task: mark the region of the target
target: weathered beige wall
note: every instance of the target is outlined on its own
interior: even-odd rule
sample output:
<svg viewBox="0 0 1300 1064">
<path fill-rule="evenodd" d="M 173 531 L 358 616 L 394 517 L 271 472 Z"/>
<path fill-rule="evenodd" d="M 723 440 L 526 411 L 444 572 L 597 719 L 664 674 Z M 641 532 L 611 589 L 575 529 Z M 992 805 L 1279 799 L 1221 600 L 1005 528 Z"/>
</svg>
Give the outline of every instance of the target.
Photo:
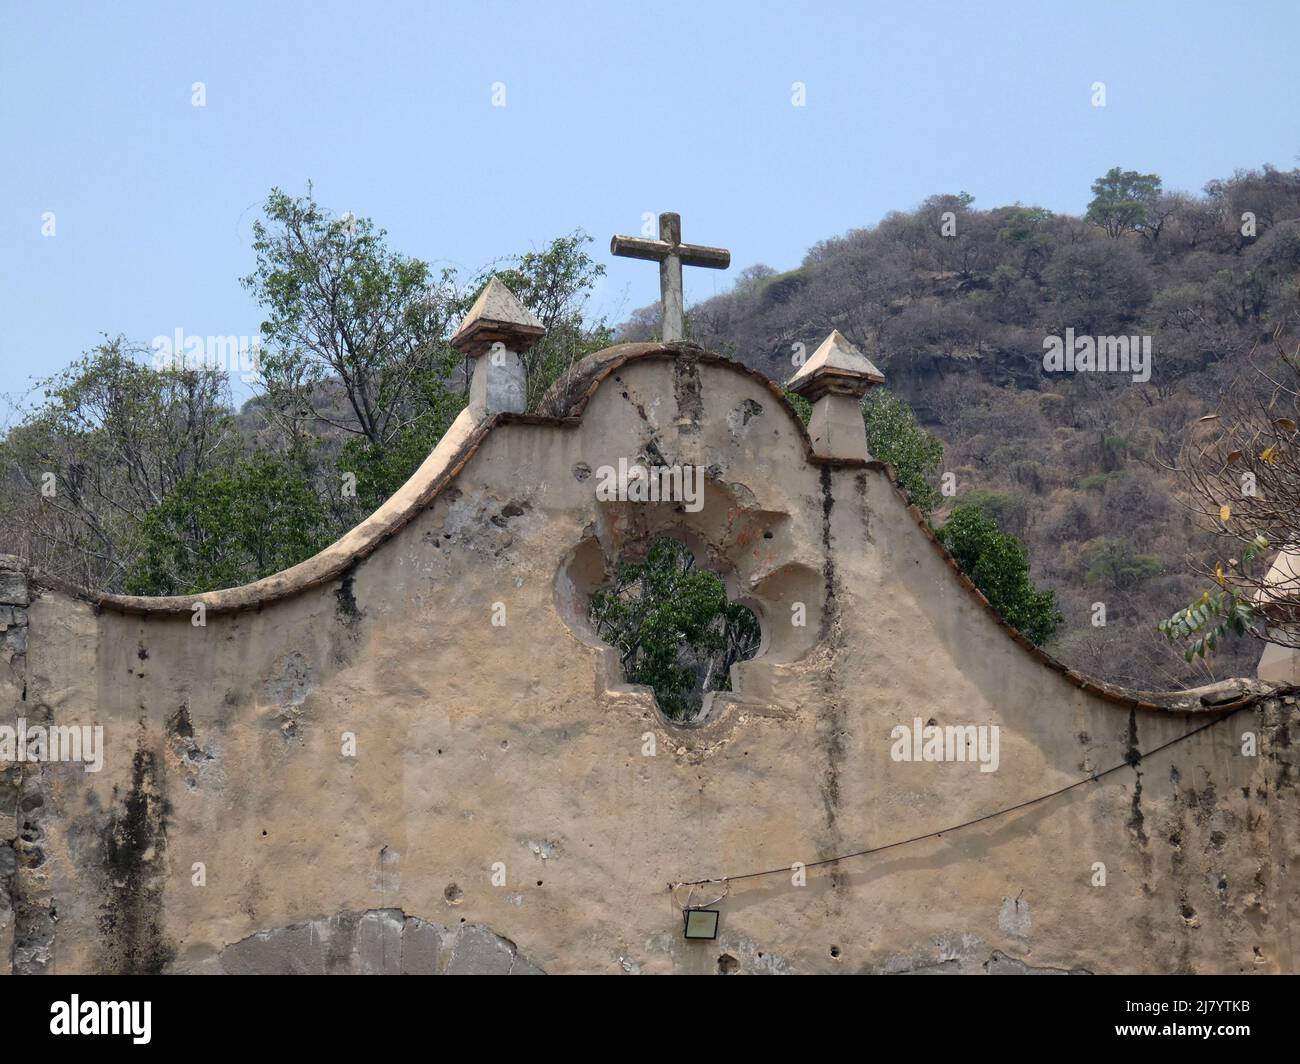
<svg viewBox="0 0 1300 1064">
<path fill-rule="evenodd" d="M 14 638 L 3 692 L 10 717 L 105 725 L 108 762 L 98 775 L 74 765 L 9 767 L 0 777 L 0 902 L 0 948 L 19 971 L 363 969 L 451 970 L 713 972 L 725 953 L 744 972 L 1020 970 L 1291 972 L 1297 971 L 1296 705 L 1292 694 L 1240 699 L 1230 720 L 1099 782 L 956 833 L 812 871 L 801 889 L 784 874 L 733 884 L 716 943 L 686 943 L 667 883 L 787 866 L 934 831 L 1041 795 L 1175 738 L 1220 712 L 1186 698 L 1177 710 L 1104 697 L 1037 659 L 1000 626 L 917 525 L 882 469 L 811 464 L 802 429 L 761 380 L 688 349 L 621 348 L 586 407 L 566 421 L 505 420 L 484 434 L 464 425 L 404 494 L 431 503 L 339 578 L 265 601 L 214 597 L 202 628 L 188 614 L 132 614 L 32 580 L 23 654 Z M 623 686 L 581 615 L 605 561 L 664 529 L 684 535 L 762 617 L 765 651 L 738 669 L 735 696 L 718 696 L 706 724 L 683 729 L 661 720 L 647 691 Z M 687 515 L 670 504 L 596 503 L 592 470 L 643 454 L 710 467 L 705 510 Z M 1000 768 L 892 762 L 890 730 L 913 719 L 1001 727 Z M 1259 735 L 1260 756 L 1241 756 L 1245 731 Z M 808 627 L 790 625 L 793 603 L 806 603 Z M 1106 864 L 1107 886 L 1090 886 L 1094 861 Z M 356 757 L 341 754 L 343 732 L 356 734 Z M 205 864 L 207 886 L 191 885 L 193 863 Z M 505 863 L 506 886 L 490 884 L 494 862 Z M 657 756 L 642 756 L 645 732 L 657 738 Z M 506 625 L 492 626 L 493 603 L 504 603 Z"/>
</svg>

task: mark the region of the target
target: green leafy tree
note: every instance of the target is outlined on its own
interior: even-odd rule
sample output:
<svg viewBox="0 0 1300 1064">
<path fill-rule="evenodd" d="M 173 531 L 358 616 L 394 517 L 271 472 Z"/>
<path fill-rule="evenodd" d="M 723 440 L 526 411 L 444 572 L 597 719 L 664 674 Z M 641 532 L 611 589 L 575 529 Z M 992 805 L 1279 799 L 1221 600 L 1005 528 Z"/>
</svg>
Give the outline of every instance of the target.
<svg viewBox="0 0 1300 1064">
<path fill-rule="evenodd" d="M 0 443 L 0 472 L 6 489 L 0 494 L 0 530 L 10 549 L 58 576 L 91 587 L 120 590 L 144 546 L 143 521 L 185 478 L 226 464 L 238 448 L 238 438 L 230 414 L 225 376 L 205 369 L 153 368 L 146 353 L 119 337 L 105 341 L 61 373 L 43 382 L 45 401 L 25 415 Z"/>
<path fill-rule="evenodd" d="M 730 666 L 755 655 L 761 638 L 759 625 L 751 610 L 728 601 L 724 585 L 716 574 L 696 567 L 693 553 L 677 540 L 661 539 L 652 545 L 644 561 L 620 565 L 612 583 L 591 596 L 590 617 L 597 634 L 618 650 L 627 680 L 652 687 L 662 710 L 669 718 L 680 721 L 693 719 L 701 711 L 704 692 L 730 690 Z"/>
<path fill-rule="evenodd" d="M 995 522 L 975 506 L 957 506 L 943 527 L 937 531 L 937 537 L 1002 618 L 1038 645 L 1052 638 L 1065 619 L 1056 605 L 1054 591 L 1035 589 L 1029 578 L 1028 550 L 1015 537 L 1000 530 Z"/>
<path fill-rule="evenodd" d="M 1027 277 L 1050 256 L 1051 246 L 1049 228 L 1054 216 L 1047 209 L 1039 207 L 1017 207 L 1007 209 L 1002 213 L 999 237 L 1012 249 L 1019 260 L 1019 277 Z"/>
<path fill-rule="evenodd" d="M 605 269 L 585 252 L 591 238 L 579 231 L 555 239 L 542 249 L 511 258 L 505 267 L 484 271 L 463 291 L 453 269 L 436 275 L 425 262 L 389 250 L 385 233 L 368 219 L 330 213 L 309 194 L 295 199 L 276 189 L 265 202 L 265 218 L 254 226 L 255 271 L 242 280 L 268 313 L 262 327 L 268 346 L 260 361 L 264 411 L 297 447 L 312 436 L 346 436 L 336 455 L 336 470 L 356 476 L 356 497 L 341 509 L 343 525 L 354 523 L 396 491 L 420 465 L 467 402 L 469 367 L 449 344 L 450 333 L 494 272 L 540 318 L 548 334 L 525 355 L 529 404 L 534 407 L 547 387 L 585 354 L 611 343 L 612 333 L 603 321 L 588 323 L 584 316 L 586 302 Z"/>
<path fill-rule="evenodd" d="M 345 525 L 350 526 L 376 510 L 409 479 L 431 453 L 466 404 L 464 395 L 446 390 L 431 406 L 431 415 L 405 428 L 385 446 L 376 446 L 364 438 L 352 437 L 343 446 L 334 460 L 340 483 L 348 473 L 356 477 L 355 493 Z"/>
<path fill-rule="evenodd" d="M 1116 238 L 1126 232 L 1135 232 L 1154 222 L 1158 214 L 1162 183 L 1158 175 L 1127 171 L 1115 166 L 1092 183 L 1093 200 L 1088 205 L 1086 220 L 1104 229 L 1110 237 Z"/>
<path fill-rule="evenodd" d="M 127 592 L 137 595 L 190 594 L 234 586 L 271 575 L 317 553 L 332 540 L 326 510 L 300 465 L 283 455 L 238 462 L 230 471 L 211 470 L 185 478 L 163 502 L 147 514 L 142 525 L 146 547 L 127 583 Z"/>
<path fill-rule="evenodd" d="M 1030 508 L 1027 500 L 1023 496 L 1010 492 L 1001 492 L 977 488 L 963 492 L 957 505 L 978 508 L 984 515 L 992 520 L 1000 529 L 1013 535 L 1017 535 L 1028 526 Z"/>
<path fill-rule="evenodd" d="M 541 251 L 525 253 L 510 260 L 510 266 L 484 271 L 457 304 L 467 310 L 492 275 L 499 277 L 539 319 L 548 332 L 524 355 L 528 408 L 534 408 L 548 387 L 581 358 L 612 343 L 612 332 L 603 320 L 587 323 L 584 305 L 605 269 L 584 251 L 591 238 L 579 231 L 554 240 Z M 358 480 L 354 520 L 375 509 L 407 480 L 423 462 L 467 403 L 467 388 L 450 385 L 458 355 L 446 347 L 436 368 L 417 377 L 411 407 L 422 412 L 420 417 L 407 420 L 393 437 L 379 445 L 366 436 L 352 436 L 340 451 L 336 464 L 340 473 L 352 472 Z M 471 368 L 467 367 L 462 379 L 467 381 Z M 460 318 L 448 322 L 454 328 Z"/>
<path fill-rule="evenodd" d="M 1103 537 L 1092 541 L 1086 545 L 1084 554 L 1087 567 L 1087 583 L 1091 586 L 1101 586 L 1122 591 L 1135 590 L 1151 578 L 1163 572 L 1164 566 L 1159 557 L 1139 552 L 1130 540 L 1119 538 L 1107 538 Z"/>
<path fill-rule="evenodd" d="M 906 402 L 881 387 L 868 392 L 862 404 L 869 451 L 872 456 L 893 466 L 900 486 L 906 491 L 911 501 L 924 513 L 931 513 L 941 496 L 929 481 L 942 465 L 943 445 L 939 440 L 920 426 L 913 412 Z"/>
<path fill-rule="evenodd" d="M 265 218 L 253 226 L 256 269 L 242 280 L 268 314 L 261 329 L 267 345 L 258 365 L 268 411 L 291 436 L 322 425 L 366 440 L 374 447 L 386 447 L 407 429 L 433 416 L 430 401 L 459 360 L 445 343 L 449 326 L 464 308 L 449 270 L 435 277 L 426 262 L 392 252 L 385 243 L 386 233 L 364 218 L 332 215 L 308 195 L 294 198 L 274 188 L 265 203 Z"/>
</svg>

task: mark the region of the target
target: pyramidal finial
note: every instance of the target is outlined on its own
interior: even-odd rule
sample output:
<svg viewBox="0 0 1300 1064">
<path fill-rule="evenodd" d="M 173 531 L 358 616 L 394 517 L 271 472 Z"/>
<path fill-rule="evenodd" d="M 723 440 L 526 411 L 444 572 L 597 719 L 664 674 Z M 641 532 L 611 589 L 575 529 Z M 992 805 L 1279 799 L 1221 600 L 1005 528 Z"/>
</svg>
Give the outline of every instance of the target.
<svg viewBox="0 0 1300 1064">
<path fill-rule="evenodd" d="M 810 400 L 814 400 L 826 394 L 850 395 L 860 398 L 870 387 L 884 383 L 885 378 L 869 359 L 865 356 L 837 330 L 833 330 L 787 384 L 788 388 Z"/>
<path fill-rule="evenodd" d="M 488 351 L 494 343 L 500 342 L 506 349 L 518 353 L 524 352 L 546 333 L 542 324 L 497 277 L 492 276 L 455 332 L 450 343 L 466 355 L 478 356 Z"/>
</svg>

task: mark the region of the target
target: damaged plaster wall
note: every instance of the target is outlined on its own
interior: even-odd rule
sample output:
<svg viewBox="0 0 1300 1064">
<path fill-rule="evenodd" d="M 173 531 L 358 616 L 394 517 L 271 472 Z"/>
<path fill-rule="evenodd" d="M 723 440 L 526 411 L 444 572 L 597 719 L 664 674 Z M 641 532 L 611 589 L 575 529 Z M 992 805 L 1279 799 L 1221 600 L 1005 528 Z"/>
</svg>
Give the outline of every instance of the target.
<svg viewBox="0 0 1300 1064">
<path fill-rule="evenodd" d="M 21 639 L 6 632 L 3 694 L 9 717 L 104 726 L 105 766 L 96 774 L 74 764 L 8 766 L 0 774 L 0 955 L 14 971 L 454 971 L 485 966 L 514 972 L 1293 972 L 1297 970 L 1297 708 L 1294 694 L 1228 691 L 1168 700 L 1113 691 L 1066 672 L 1010 635 L 920 527 L 881 466 L 811 461 L 806 433 L 775 390 L 751 372 L 687 346 L 626 345 L 594 357 L 541 416 L 458 424 L 398 497 L 324 555 L 260 584 L 188 600 L 112 599 L 4 572 L 5 607 L 24 610 Z M 586 598 L 616 563 L 661 533 L 680 535 L 762 621 L 763 645 L 694 727 L 666 723 L 647 690 L 628 685 L 586 621 Z M 937 831 L 1028 800 L 1127 761 L 1133 766 L 1008 815 L 859 860 L 807 870 L 805 887 L 785 873 L 732 883 L 716 943 L 685 942 L 667 883 L 782 868 Z M 595 472 L 622 459 L 705 467 L 704 507 L 595 501 Z M 914 720 L 1000 727 L 1000 766 L 892 761 L 891 730 Z M 1138 756 L 1222 716 L 1222 721 L 1144 760 Z"/>
<path fill-rule="evenodd" d="M 259 933 L 228 946 L 200 970 L 214 974 L 288 974 L 435 975 L 439 974 L 534 975 L 546 974 L 519 954 L 515 944 L 483 926 L 460 923 L 449 927 L 405 915 L 399 910 L 386 909 L 357 914 L 351 913 Z"/>
<path fill-rule="evenodd" d="M 15 761 L 0 761 L 0 966 L 26 971 L 30 965 L 28 940 L 26 934 L 19 939 L 22 946 L 15 952 L 15 941 L 19 904 L 19 863 L 27 845 L 19 837 L 23 829 L 24 767 Z M 25 574 L 13 571 L 0 571 L 0 702 L 5 708 L 0 724 L 12 724 L 24 705 L 28 591 Z"/>
<path fill-rule="evenodd" d="M 48 780 L 42 766 L 7 759 L 0 762 L 0 956 L 8 956 L 13 974 L 39 974 L 51 969 L 57 912 L 45 828 L 47 812 L 45 801 Z M 30 603 L 28 581 L 23 572 L 0 570 L 0 697 L 7 709 L 0 723 L 16 727 L 20 718 L 37 725 L 51 722 L 48 706 L 29 703 L 26 674 Z"/>
</svg>

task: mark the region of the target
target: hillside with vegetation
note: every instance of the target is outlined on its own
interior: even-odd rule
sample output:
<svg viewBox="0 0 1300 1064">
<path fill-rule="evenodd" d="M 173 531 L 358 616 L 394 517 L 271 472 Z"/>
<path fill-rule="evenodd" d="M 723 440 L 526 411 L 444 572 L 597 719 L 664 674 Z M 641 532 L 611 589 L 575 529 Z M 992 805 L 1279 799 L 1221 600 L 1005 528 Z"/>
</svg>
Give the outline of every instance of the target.
<svg viewBox="0 0 1300 1064">
<path fill-rule="evenodd" d="M 779 273 L 763 265 L 744 269 L 732 291 L 691 308 L 692 338 L 784 380 L 793 373 L 793 360 L 836 327 L 872 359 L 924 428 L 944 444 L 940 472 L 955 475 L 956 496 L 941 498 L 933 522 L 941 526 L 956 505 L 975 504 L 1028 546 L 1034 581 L 1055 591 L 1065 621 L 1047 648 L 1075 668 L 1128 685 L 1158 688 L 1253 672 L 1258 643 L 1227 643 L 1206 662 L 1186 663 L 1154 626 L 1206 588 L 1191 563 L 1204 563 L 1212 541 L 1185 505 L 1183 477 L 1174 471 L 1192 428 L 1229 394 L 1267 395 L 1271 386 L 1256 370 L 1277 344 L 1294 351 L 1300 312 L 1300 171 L 1266 167 L 1210 182 L 1201 195 L 1165 191 L 1158 176 L 1114 169 L 1094 182 L 1092 203 L 1077 217 L 1019 204 L 982 210 L 965 194 L 932 196 L 918 207 L 813 246 L 797 269 Z M 1043 370 L 1044 340 L 1069 330 L 1095 336 L 1151 336 L 1150 381 L 1119 373 L 1050 374 Z M 653 330 L 654 309 L 636 313 L 624 334 L 639 339 Z M 1093 624 L 1096 602 L 1105 606 L 1105 626 Z"/>
<path fill-rule="evenodd" d="M 730 292 L 690 308 L 691 337 L 781 380 L 835 328 L 880 366 L 888 384 L 863 406 L 873 452 L 889 460 L 959 562 L 1007 618 L 1071 667 L 1140 689 L 1175 687 L 1253 671 L 1259 643 L 1230 639 L 1189 663 L 1156 625 L 1200 596 L 1217 564 L 1215 531 L 1192 511 L 1180 465 L 1194 428 L 1229 395 L 1267 401 L 1270 384 L 1257 370 L 1262 351 L 1294 349 L 1300 303 L 1300 172 L 1263 167 L 1210 183 L 1201 195 L 1166 191 L 1158 176 L 1116 169 L 1097 179 L 1086 211 L 1075 217 L 1021 204 L 981 209 L 965 194 L 932 196 L 915 209 L 816 244 L 795 270 L 744 269 Z M 613 341 L 653 337 L 659 309 L 646 307 L 618 329 L 588 313 L 588 299 L 602 272 L 581 231 L 462 276 L 394 251 L 374 224 L 274 190 L 256 227 L 246 286 L 265 314 L 258 398 L 234 411 L 224 373 L 201 362 L 159 365 L 156 353 L 120 337 L 106 340 L 46 385 L 45 398 L 0 440 L 0 548 L 79 584 L 145 594 L 189 594 L 259 578 L 306 558 L 373 510 L 413 472 L 466 402 L 467 367 L 446 341 L 489 276 L 496 272 L 545 323 L 549 334 L 527 357 L 531 403 L 585 355 Z M 640 640 L 640 620 L 659 608 L 623 594 L 618 611 L 620 643 L 643 669 L 649 654 L 666 675 L 724 678 L 717 665 L 751 653 L 749 629 L 719 612 L 714 585 L 692 579 L 702 590 L 690 623 L 699 636 L 690 662 Z M 1127 373 L 1050 373 L 1043 366 L 1045 340 L 1074 335 L 1151 337 L 1150 380 Z M 679 572 L 634 573 L 627 587 L 685 587 Z"/>
</svg>

